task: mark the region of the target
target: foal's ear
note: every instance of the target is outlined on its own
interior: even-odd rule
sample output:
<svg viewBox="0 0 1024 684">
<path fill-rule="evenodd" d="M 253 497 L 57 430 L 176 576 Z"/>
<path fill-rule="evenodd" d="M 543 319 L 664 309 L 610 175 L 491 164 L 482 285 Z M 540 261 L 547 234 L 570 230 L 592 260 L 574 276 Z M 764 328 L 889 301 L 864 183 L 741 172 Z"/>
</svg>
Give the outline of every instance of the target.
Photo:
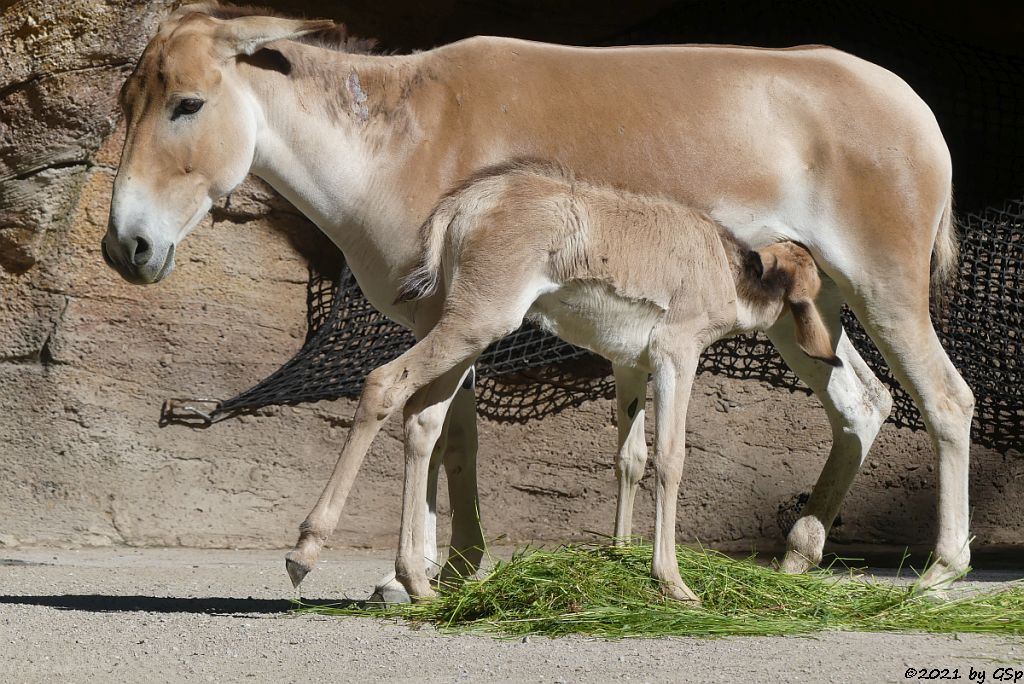
<svg viewBox="0 0 1024 684">
<path fill-rule="evenodd" d="M 335 23 L 329 20 L 298 20 L 261 16 L 246 16 L 232 19 L 219 21 L 216 35 L 219 42 L 224 45 L 230 54 L 239 54 L 252 55 L 267 44 L 275 41 L 295 38 L 306 34 L 333 28 Z"/>
<path fill-rule="evenodd" d="M 745 265 L 748 275 L 755 280 L 760 281 L 760 285 L 765 288 L 776 291 L 780 294 L 787 289 L 792 279 L 792 275 L 787 263 L 779 258 L 774 245 L 760 250 L 749 250 L 745 256 Z"/>
<path fill-rule="evenodd" d="M 821 288 L 821 281 L 817 266 L 807 249 L 795 242 L 785 241 L 770 245 L 756 252 L 761 267 L 760 282 L 771 291 L 780 293 L 794 318 L 797 345 L 805 354 L 835 367 L 842 367 L 842 362 L 834 353 L 832 339 L 815 303 Z"/>
<path fill-rule="evenodd" d="M 809 356 L 834 367 L 842 367 L 842 362 L 834 352 L 831 337 L 813 300 L 794 300 L 787 302 L 794 318 L 797 344 L 802 351 Z"/>
</svg>

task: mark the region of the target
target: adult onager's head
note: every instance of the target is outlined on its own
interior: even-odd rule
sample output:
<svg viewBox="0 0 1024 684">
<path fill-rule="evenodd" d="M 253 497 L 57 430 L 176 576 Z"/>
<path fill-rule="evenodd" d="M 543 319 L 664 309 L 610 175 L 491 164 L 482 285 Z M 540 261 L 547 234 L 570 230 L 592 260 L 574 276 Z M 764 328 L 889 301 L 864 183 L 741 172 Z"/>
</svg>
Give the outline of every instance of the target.
<svg viewBox="0 0 1024 684">
<path fill-rule="evenodd" d="M 107 233 L 101 244 L 105 261 L 130 282 L 141 284 L 159 282 L 173 270 L 175 247 L 206 214 L 214 201 L 232 191 L 245 177 L 253 164 L 260 111 L 234 76 L 237 58 L 252 54 L 268 43 L 333 27 L 333 22 L 295 20 L 258 16 L 218 19 L 200 7 L 183 7 L 163 23 L 121 91 L 121 103 L 127 122 L 127 135 L 114 187 Z"/>
</svg>

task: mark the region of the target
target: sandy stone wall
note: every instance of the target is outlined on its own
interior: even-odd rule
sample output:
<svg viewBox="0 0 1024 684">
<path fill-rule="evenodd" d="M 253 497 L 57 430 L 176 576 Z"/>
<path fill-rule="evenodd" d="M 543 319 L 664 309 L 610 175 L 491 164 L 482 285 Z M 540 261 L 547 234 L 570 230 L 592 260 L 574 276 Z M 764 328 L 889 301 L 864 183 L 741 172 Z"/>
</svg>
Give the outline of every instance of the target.
<svg viewBox="0 0 1024 684">
<path fill-rule="evenodd" d="M 331 468 L 352 415 L 351 401 L 275 409 L 201 430 L 156 425 L 161 402 L 169 396 L 229 397 L 272 371 L 298 349 L 303 338 L 307 257 L 323 249 L 322 239 L 291 207 L 258 182 L 249 182 L 200 226 L 179 251 L 178 271 L 166 283 L 144 288 L 128 285 L 102 263 L 99 248 L 122 137 L 115 105 L 116 92 L 163 10 L 164 3 L 118 0 L 27 1 L 3 4 L 0 32 L 0 546 L 109 544 L 274 547 L 288 545 Z M 778 508 L 812 485 L 828 451 L 829 429 L 816 399 L 745 382 L 702 376 L 691 408 L 688 459 L 679 519 L 681 537 L 732 548 L 775 547 L 781 538 Z M 482 511 L 488 535 L 514 541 L 575 539 L 612 531 L 615 481 L 611 455 L 615 437 L 611 402 L 596 400 L 537 424 L 481 423 Z M 886 427 L 848 500 L 833 538 L 847 544 L 928 544 L 934 535 L 934 467 L 926 436 Z M 334 540 L 341 545 L 391 546 L 396 538 L 401 468 L 398 424 L 390 424 L 367 460 Z M 976 448 L 972 464 L 973 529 L 977 548 L 1024 542 L 1024 461 Z M 649 479 L 638 503 L 636 532 L 649 533 L 654 525 Z"/>
</svg>

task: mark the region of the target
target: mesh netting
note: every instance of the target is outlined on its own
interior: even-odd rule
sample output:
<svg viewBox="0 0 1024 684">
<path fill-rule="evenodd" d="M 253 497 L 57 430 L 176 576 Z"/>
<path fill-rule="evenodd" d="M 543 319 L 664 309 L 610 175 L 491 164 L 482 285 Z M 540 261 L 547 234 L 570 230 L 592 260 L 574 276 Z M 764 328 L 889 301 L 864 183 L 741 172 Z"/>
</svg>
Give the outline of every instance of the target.
<svg viewBox="0 0 1024 684">
<path fill-rule="evenodd" d="M 410 332 L 379 314 L 364 297 L 349 269 L 343 266 L 340 276 L 332 279 L 311 268 L 308 291 L 308 334 L 303 348 L 283 366 L 254 387 L 233 398 L 216 404 L 208 415 L 213 421 L 238 413 L 270 405 L 303 403 L 359 395 L 366 373 L 398 356 L 415 342 Z M 542 417 L 596 397 L 612 397 L 614 385 L 608 376 L 611 367 L 606 361 L 527 325 L 490 346 L 477 361 L 478 393 L 481 415 L 500 421 L 523 422 Z M 181 402 L 169 404 L 168 411 L 181 410 Z"/>
<path fill-rule="evenodd" d="M 958 207 L 969 211 L 961 216 L 962 281 L 937 325 L 944 346 L 977 396 L 974 441 L 1004 451 L 1021 450 L 1024 439 L 1024 310 L 1021 271 L 1024 260 L 1024 199 L 1004 204 L 1004 198 L 1021 196 L 1024 178 L 1024 58 L 1002 55 L 937 32 L 876 7 L 837 0 L 758 2 L 750 0 L 684 0 L 652 19 L 608 36 L 604 43 L 722 42 L 776 47 L 811 42 L 833 44 L 882 65 L 903 76 L 934 109 L 953 154 Z M 413 341 L 410 334 L 376 313 L 361 294 L 348 269 L 340 269 L 340 277 L 311 270 L 309 285 L 309 332 L 303 349 L 277 372 L 241 395 L 203 410 L 188 402 L 165 406 L 164 420 L 198 415 L 204 423 L 272 404 L 288 404 L 357 395 L 367 372 L 403 352 Z M 490 347 L 479 361 L 477 394 L 480 413 L 493 419 L 525 422 L 614 392 L 608 363 L 527 326 Z M 777 387 L 806 391 L 765 338 L 759 335 L 724 340 L 707 351 L 700 370 L 765 381 Z M 844 323 L 854 344 L 893 392 L 895 403 L 891 420 L 902 426 L 921 428 L 920 417 L 908 395 L 898 388 L 883 360 L 855 318 L 844 311 Z"/>
<path fill-rule="evenodd" d="M 962 222 L 961 282 L 946 307 L 937 330 L 945 348 L 977 396 L 974 441 L 1004 450 L 1020 449 L 1024 428 L 1024 268 L 1024 200 L 1018 200 L 1001 209 L 967 216 Z M 380 315 L 364 298 L 348 268 L 335 280 L 311 270 L 309 285 L 309 336 L 298 354 L 258 385 L 214 408 L 210 417 L 215 420 L 258 407 L 357 396 L 368 371 L 398 356 L 415 341 L 408 331 Z M 609 363 L 527 324 L 487 349 L 477 364 L 480 414 L 495 420 L 527 422 L 598 397 L 613 396 Z M 710 347 L 702 359 L 701 370 L 738 378 L 755 379 L 795 391 L 807 391 L 762 334 L 725 339 Z M 894 410 L 890 420 L 901 426 L 921 428 L 920 417 L 909 396 L 897 385 L 881 356 L 854 316 L 844 311 L 844 324 L 854 345 L 893 392 Z"/>
<path fill-rule="evenodd" d="M 960 281 L 940 316 L 935 316 L 937 333 L 948 354 L 976 395 L 976 410 L 973 433 L 973 441 L 1002 451 L 1021 450 L 1024 445 L 1024 262 L 1024 200 L 1015 200 L 1000 208 L 961 217 L 961 244 Z M 763 334 L 722 341 L 708 349 L 701 368 L 734 377 L 758 379 L 779 387 L 807 391 Z M 845 308 L 842 321 L 854 346 L 893 393 L 894 405 L 890 421 L 902 427 L 923 428 L 920 415 L 909 396 L 897 383 L 882 356 L 855 317 Z"/>
</svg>

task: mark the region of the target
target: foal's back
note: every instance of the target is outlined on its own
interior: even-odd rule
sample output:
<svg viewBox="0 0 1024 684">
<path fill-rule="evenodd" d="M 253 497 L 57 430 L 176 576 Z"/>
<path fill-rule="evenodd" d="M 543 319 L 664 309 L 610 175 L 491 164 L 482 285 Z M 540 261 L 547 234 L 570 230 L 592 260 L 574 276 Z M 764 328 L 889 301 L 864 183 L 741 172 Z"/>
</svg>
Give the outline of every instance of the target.
<svg viewBox="0 0 1024 684">
<path fill-rule="evenodd" d="M 543 246 L 530 268 L 548 278 L 550 288 L 538 297 L 528 313 L 532 320 L 568 342 L 590 349 L 619 365 L 650 369 L 649 347 L 654 331 L 662 326 L 685 322 L 695 339 L 708 343 L 733 331 L 737 320 L 737 299 L 732 264 L 716 223 L 703 213 L 671 201 L 577 181 L 569 172 L 554 166 L 538 165 L 507 173 L 500 213 L 520 219 L 500 221 L 509 246 L 534 241 Z"/>
<path fill-rule="evenodd" d="M 589 349 L 620 365 L 650 369 L 650 342 L 658 329 L 673 328 L 699 348 L 732 333 L 771 326 L 786 307 L 787 297 L 796 293 L 810 325 L 822 326 L 812 303 L 820 284 L 815 263 L 801 246 L 782 242 L 758 253 L 738 243 L 707 215 L 675 202 L 582 182 L 557 165 L 533 161 L 518 161 L 491 168 L 471 178 L 445 196 L 423 227 L 424 257 L 403 290 L 406 299 L 420 298 L 436 290 L 442 277 L 452 298 L 449 311 L 476 300 L 473 309 L 493 312 L 494 319 L 515 323 L 525 316 L 567 341 Z M 828 344 L 827 334 L 816 336 L 820 344 Z M 820 350 L 831 357 L 831 348 Z"/>
</svg>

